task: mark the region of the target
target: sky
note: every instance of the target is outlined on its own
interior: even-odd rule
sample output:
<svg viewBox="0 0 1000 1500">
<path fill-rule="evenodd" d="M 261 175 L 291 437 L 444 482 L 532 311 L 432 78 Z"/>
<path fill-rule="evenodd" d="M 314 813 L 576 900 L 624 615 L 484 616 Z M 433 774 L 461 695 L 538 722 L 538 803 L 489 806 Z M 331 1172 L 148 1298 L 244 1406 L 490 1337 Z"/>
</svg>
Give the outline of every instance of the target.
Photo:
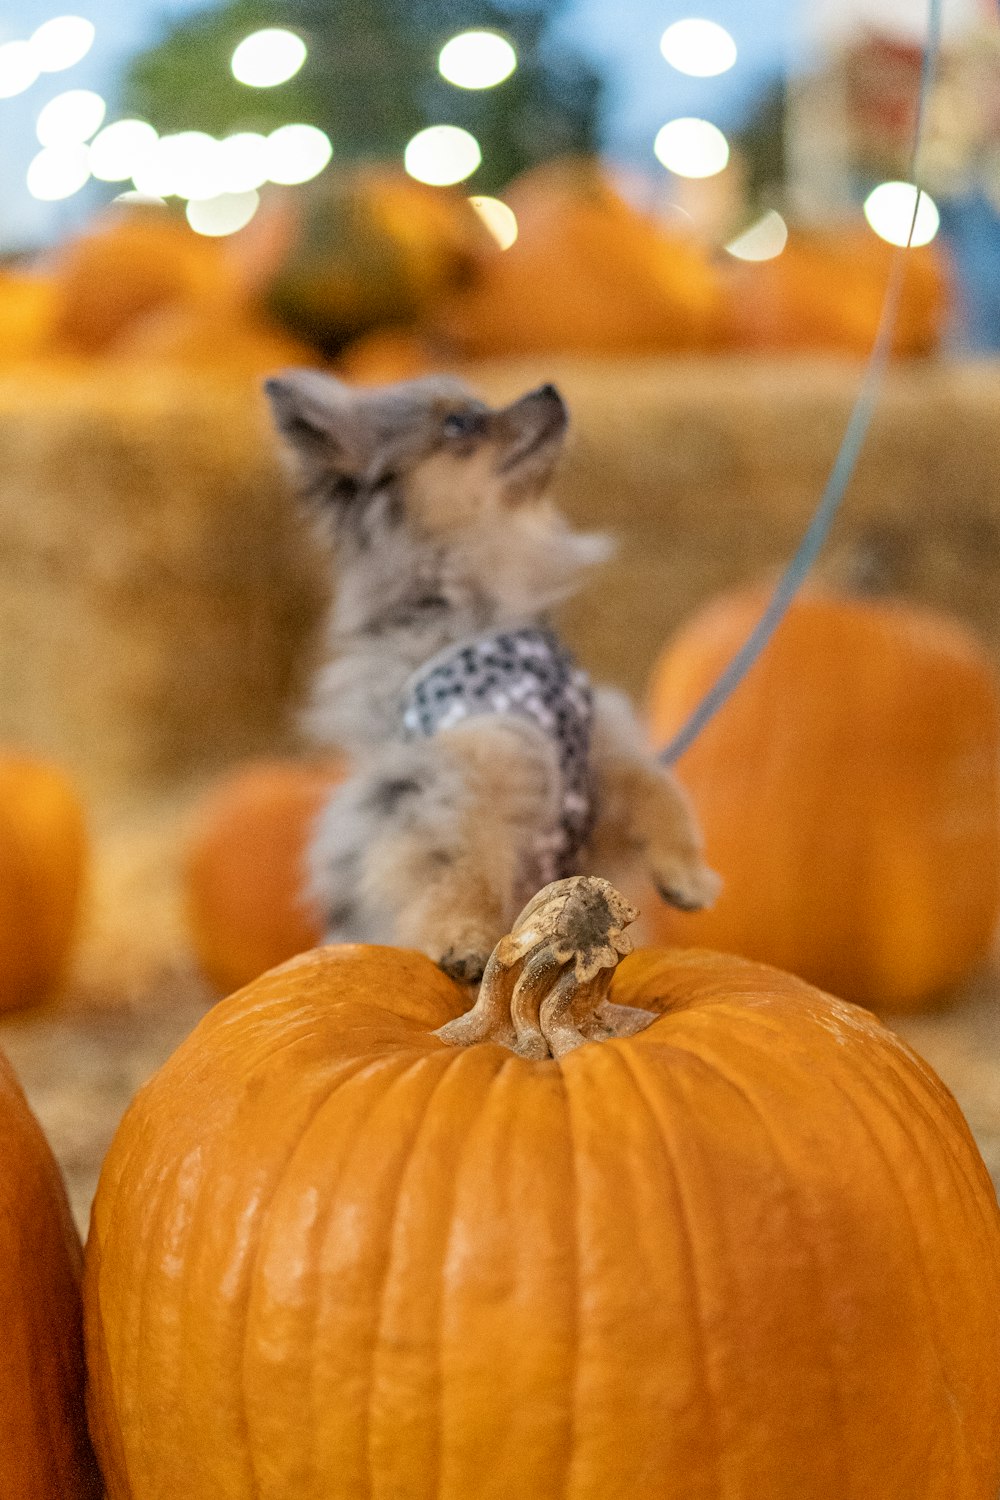
<svg viewBox="0 0 1000 1500">
<path fill-rule="evenodd" d="M 676 115 L 698 114 L 725 128 L 736 123 L 759 83 L 787 66 L 800 66 L 823 40 L 865 20 L 885 20 L 912 34 L 919 34 L 927 14 L 927 0 L 572 0 L 563 25 L 608 74 L 607 148 L 612 155 L 631 162 L 650 160 L 651 143 L 660 125 Z M 113 95 L 114 79 L 126 57 L 154 37 L 162 19 L 204 6 L 205 0 L 0 0 L 0 42 L 29 35 L 42 21 L 67 12 L 85 15 L 97 25 L 97 37 L 91 55 L 70 72 L 45 76 L 19 98 L 0 101 L 0 249 L 27 247 L 53 238 L 75 221 L 84 205 L 79 199 L 53 205 L 36 204 L 26 192 L 25 170 L 36 149 L 34 122 L 41 105 L 65 88 L 88 87 Z M 658 50 L 659 37 L 670 22 L 694 14 L 718 21 L 731 30 L 740 51 L 737 68 L 717 79 L 687 79 L 666 66 Z M 943 0 L 946 24 L 956 27 L 994 0 Z"/>
</svg>

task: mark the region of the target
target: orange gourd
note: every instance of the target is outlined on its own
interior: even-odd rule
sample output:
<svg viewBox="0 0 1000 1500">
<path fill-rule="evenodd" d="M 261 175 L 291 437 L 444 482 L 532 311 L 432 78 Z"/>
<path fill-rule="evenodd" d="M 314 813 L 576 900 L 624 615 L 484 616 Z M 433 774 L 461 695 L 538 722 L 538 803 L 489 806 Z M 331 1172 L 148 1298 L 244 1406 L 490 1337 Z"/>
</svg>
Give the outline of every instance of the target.
<svg viewBox="0 0 1000 1500">
<path fill-rule="evenodd" d="M 7 1500 L 98 1500 L 100 1485 L 87 1435 L 84 1402 L 84 1373 L 80 1292 L 81 1250 L 56 1162 L 5 1058 L 0 1054 L 0 1311 L 3 1317 L 0 1344 L 0 1494 Z"/>
<path fill-rule="evenodd" d="M 331 762 L 314 763 L 274 760 L 243 766 L 215 786 L 198 811 L 186 863 L 186 897 L 190 932 L 201 968 L 217 990 L 225 994 L 250 982 L 266 970 L 321 941 L 320 917 L 309 908 L 305 895 L 305 851 L 310 828 L 343 772 Z"/>
<path fill-rule="evenodd" d="M 443 306 L 439 328 L 469 358 L 564 353 L 617 355 L 702 350 L 715 346 L 722 293 L 718 273 L 698 245 L 670 232 L 624 200 L 598 163 L 585 159 L 561 159 L 536 167 L 510 185 L 502 197 L 518 218 L 518 238 L 509 249 L 484 259 L 470 285 Z"/>
<path fill-rule="evenodd" d="M 873 1017 L 764 967 L 718 954 L 645 951 L 626 959 L 606 990 L 630 913 L 603 881 L 549 886 L 494 953 L 477 1010 L 459 1020 L 468 998 L 423 955 L 388 948 L 337 946 L 304 954 L 215 1008 L 132 1104 L 107 1158 L 94 1209 L 85 1278 L 91 1424 L 111 1500 L 355 1500 L 375 1494 L 418 1500 L 722 1500 L 739 1495 L 795 1500 L 994 1500 L 1000 1477 L 1000 1217 L 991 1183 L 954 1101 L 927 1067 Z M 586 886 L 591 906 L 574 914 L 562 888 Z"/>
<path fill-rule="evenodd" d="M 653 919 L 658 939 L 707 944 L 784 967 L 836 993 L 880 1009 L 915 1010 L 954 990 L 987 956 L 1000 909 L 1000 716 L 995 674 L 976 640 L 958 622 L 903 602 L 819 595 L 799 599 L 744 683 L 678 764 L 678 776 L 692 793 L 705 834 L 709 860 L 723 877 L 723 891 L 713 910 L 679 918 L 661 906 Z M 676 730 L 743 641 L 763 607 L 764 596 L 752 591 L 718 599 L 681 631 L 653 671 L 649 720 L 655 742 L 662 745 Z"/>
<path fill-rule="evenodd" d="M 761 263 L 730 262 L 726 267 L 723 339 L 727 346 L 761 351 L 826 350 L 865 357 L 870 352 L 878 329 L 896 250 L 862 223 L 827 229 L 793 228 L 782 254 Z M 898 357 L 927 356 L 939 347 L 947 319 L 949 302 L 948 277 L 937 245 L 909 249 L 906 253 L 900 299 L 891 348 Z"/>
<path fill-rule="evenodd" d="M 0 1011 L 37 1003 L 52 997 L 64 977 L 78 923 L 87 850 L 83 810 L 71 781 L 61 769 L 26 756 L 0 755 Z"/>
</svg>

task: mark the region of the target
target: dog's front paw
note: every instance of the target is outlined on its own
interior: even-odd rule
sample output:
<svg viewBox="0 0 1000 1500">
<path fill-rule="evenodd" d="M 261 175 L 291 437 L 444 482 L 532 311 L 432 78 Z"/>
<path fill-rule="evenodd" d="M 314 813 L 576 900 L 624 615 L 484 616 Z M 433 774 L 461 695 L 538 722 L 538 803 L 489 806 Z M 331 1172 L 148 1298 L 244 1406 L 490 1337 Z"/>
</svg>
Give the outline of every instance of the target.
<svg viewBox="0 0 1000 1500">
<path fill-rule="evenodd" d="M 471 985 L 477 984 L 482 980 L 491 952 L 471 951 L 452 947 L 438 959 L 439 967 L 451 978 L 460 984 Z"/>
<path fill-rule="evenodd" d="M 654 883 L 658 892 L 665 901 L 683 911 L 695 911 L 711 907 L 717 898 L 722 886 L 721 878 L 705 865 L 676 859 L 658 861 L 652 872 Z"/>
</svg>

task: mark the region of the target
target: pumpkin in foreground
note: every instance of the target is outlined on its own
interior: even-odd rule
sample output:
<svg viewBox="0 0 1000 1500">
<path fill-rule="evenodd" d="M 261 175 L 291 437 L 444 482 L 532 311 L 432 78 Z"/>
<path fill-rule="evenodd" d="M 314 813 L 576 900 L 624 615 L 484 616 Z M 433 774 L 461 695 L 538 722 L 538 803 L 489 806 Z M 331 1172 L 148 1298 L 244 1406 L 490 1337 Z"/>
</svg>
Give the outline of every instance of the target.
<svg viewBox="0 0 1000 1500">
<path fill-rule="evenodd" d="M 63 980 L 78 925 L 87 848 L 83 809 L 71 781 L 61 769 L 25 755 L 0 754 L 0 1011 L 36 1004 L 50 998 Z"/>
<path fill-rule="evenodd" d="M 185 884 L 188 924 L 198 962 L 209 981 L 224 994 L 241 987 L 269 969 L 321 941 L 321 922 L 305 900 L 306 849 L 311 827 L 343 773 L 340 764 L 276 759 L 242 765 L 214 786 L 198 810 L 187 854 Z"/>
<path fill-rule="evenodd" d="M 134 1102 L 109 1153 L 96 1199 L 85 1279 L 91 1425 L 112 1500 L 336 1500 L 395 1494 L 411 1500 L 733 1500 L 994 1500 L 1000 1477 L 1000 1217 L 992 1187 L 956 1104 L 929 1069 L 875 1019 L 784 974 L 717 953 L 635 953 L 613 974 L 633 911 L 603 880 L 561 881 L 538 896 L 491 958 L 477 1007 L 423 955 L 386 948 L 339 946 L 302 955 L 214 1009 Z"/>
<path fill-rule="evenodd" d="M 1000 910 L 1000 703 L 995 672 L 976 638 L 956 620 L 902 601 L 818 594 L 794 602 L 763 657 L 678 764 L 678 775 L 695 799 L 711 865 L 723 876 L 723 890 L 713 910 L 677 918 L 663 906 L 650 914 L 659 941 L 704 944 L 777 965 L 850 1000 L 886 1010 L 915 1011 L 949 995 L 988 957 Z M 655 744 L 667 743 L 751 632 L 767 596 L 749 591 L 720 597 L 682 629 L 653 670 L 649 722 Z"/>
<path fill-rule="evenodd" d="M 87 1436 L 84 1403 L 84 1373 L 79 1282 L 81 1262 L 80 1245 L 55 1160 L 5 1058 L 0 1053 L 0 1495 L 6 1500 L 97 1500 L 101 1487 Z"/>
</svg>

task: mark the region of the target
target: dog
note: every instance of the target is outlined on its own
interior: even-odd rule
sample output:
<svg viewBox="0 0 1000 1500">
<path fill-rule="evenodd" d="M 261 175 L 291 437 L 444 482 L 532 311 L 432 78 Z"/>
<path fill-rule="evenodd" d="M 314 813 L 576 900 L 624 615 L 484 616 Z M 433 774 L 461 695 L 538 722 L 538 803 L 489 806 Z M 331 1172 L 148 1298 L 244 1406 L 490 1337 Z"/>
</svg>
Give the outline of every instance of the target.
<svg viewBox="0 0 1000 1500">
<path fill-rule="evenodd" d="M 567 429 L 567 410 L 556 388 L 548 384 L 494 410 L 457 379 L 435 376 L 377 389 L 356 389 L 316 370 L 290 370 L 266 382 L 266 392 L 303 500 L 334 549 L 338 585 L 324 640 L 329 656 L 316 678 L 305 725 L 315 742 L 344 750 L 354 768 L 320 815 L 308 855 L 308 895 L 322 914 L 327 941 L 379 943 L 420 949 L 462 984 L 478 983 L 491 952 L 527 900 L 552 880 L 576 873 L 599 874 L 627 888 L 644 876 L 675 906 L 693 910 L 712 903 L 719 880 L 705 865 L 700 834 L 686 794 L 648 752 L 628 699 L 608 688 L 592 688 L 551 628 L 549 614 L 610 551 L 605 537 L 575 533 L 547 495 Z"/>
</svg>

